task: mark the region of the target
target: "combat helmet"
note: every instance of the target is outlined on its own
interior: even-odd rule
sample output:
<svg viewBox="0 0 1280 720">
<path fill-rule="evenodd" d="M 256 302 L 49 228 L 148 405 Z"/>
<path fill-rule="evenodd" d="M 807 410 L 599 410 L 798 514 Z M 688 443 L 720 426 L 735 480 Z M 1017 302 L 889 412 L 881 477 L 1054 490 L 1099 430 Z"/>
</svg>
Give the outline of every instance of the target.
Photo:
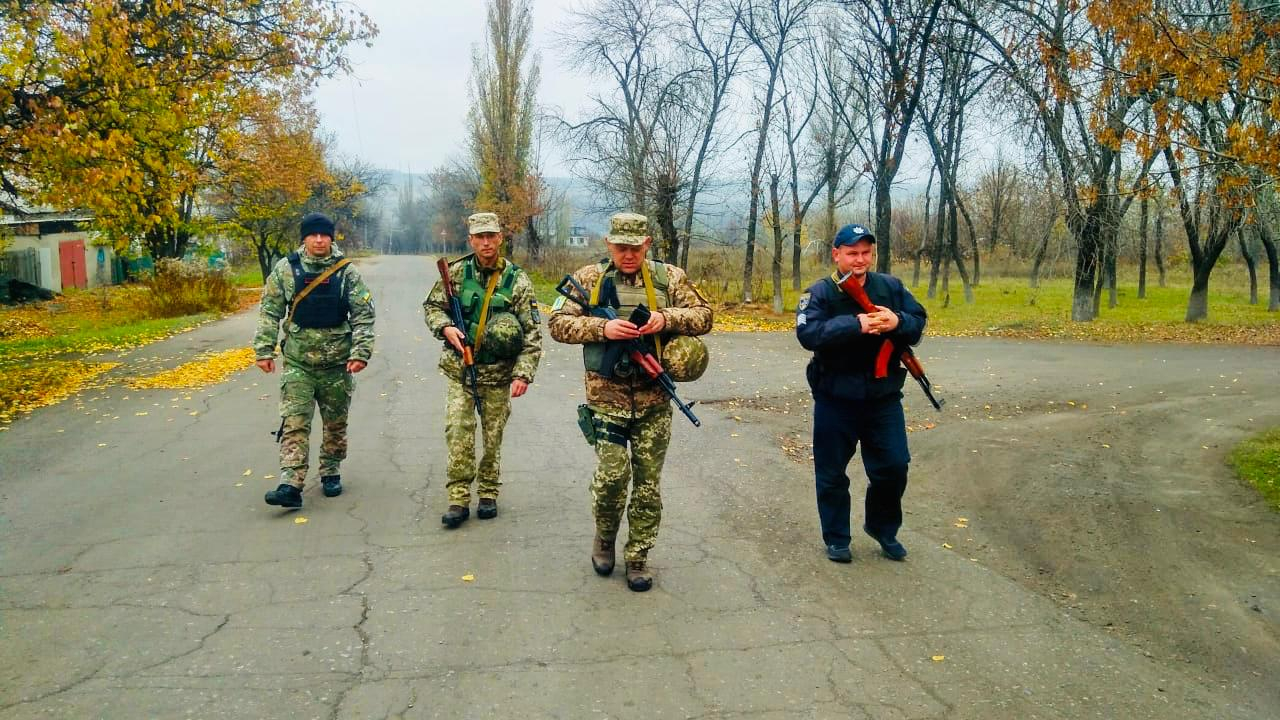
<svg viewBox="0 0 1280 720">
<path fill-rule="evenodd" d="M 670 376 L 677 382 L 689 382 L 698 380 L 705 372 L 709 363 L 709 354 L 706 346 L 701 339 L 691 336 L 676 336 L 663 343 L 661 362 Z"/>
<path fill-rule="evenodd" d="M 485 356 L 500 360 L 508 360 L 518 356 L 523 346 L 523 331 L 516 316 L 507 312 L 498 312 L 488 318 L 481 343 L 481 350 Z"/>
</svg>

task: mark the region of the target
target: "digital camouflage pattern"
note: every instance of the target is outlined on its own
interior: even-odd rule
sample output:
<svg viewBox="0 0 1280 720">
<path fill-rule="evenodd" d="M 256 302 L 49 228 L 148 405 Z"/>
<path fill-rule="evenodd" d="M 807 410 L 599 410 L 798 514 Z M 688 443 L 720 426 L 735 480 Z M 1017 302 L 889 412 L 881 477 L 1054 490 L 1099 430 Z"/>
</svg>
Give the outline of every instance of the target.
<svg viewBox="0 0 1280 720">
<path fill-rule="evenodd" d="M 709 364 L 709 353 L 705 344 L 698 338 L 690 336 L 677 336 L 663 343 L 661 361 L 663 367 L 675 382 L 692 382 L 698 380 L 705 372 Z"/>
<path fill-rule="evenodd" d="M 642 245 L 648 236 L 647 219 L 644 215 L 623 212 L 615 214 L 610 219 L 610 230 L 606 238 L 607 242 L 618 244 L 635 245 Z"/>
<path fill-rule="evenodd" d="M 514 359 L 519 355 L 523 347 L 524 335 L 523 330 L 517 318 L 512 313 L 502 312 L 493 314 L 488 319 L 482 341 L 482 346 L 486 354 L 505 359 Z"/>
<path fill-rule="evenodd" d="M 513 358 L 492 363 L 476 364 L 478 383 L 508 386 L 513 378 L 521 378 L 531 383 L 536 375 L 542 352 L 541 330 L 533 286 L 527 274 L 519 269 L 512 292 L 512 309 L 523 333 L 522 346 L 518 355 Z M 437 281 L 423 302 L 425 321 L 433 335 L 443 341 L 443 329 L 452 325 L 448 312 L 448 304 L 441 283 Z M 447 378 L 460 381 L 462 376 L 461 356 L 445 341 L 438 367 Z M 501 273 L 505 269 L 507 260 L 500 257 L 496 268 L 490 269 L 478 267 L 477 278 L 485 284 L 493 272 Z M 450 263 L 450 276 L 456 280 L 462 277 L 464 263 L 474 262 L 473 256 L 469 255 Z"/>
<path fill-rule="evenodd" d="M 473 214 L 468 217 L 468 232 L 472 235 L 484 233 L 501 233 L 502 231 L 498 215 L 491 212 L 482 212 Z"/>
<path fill-rule="evenodd" d="M 347 453 L 347 424 L 354 379 L 345 367 L 348 360 L 368 361 L 373 350 L 375 313 L 371 294 L 354 265 L 347 265 L 341 272 L 350 310 L 347 323 L 333 328 L 302 328 L 292 323 L 285 323 L 281 387 L 280 414 L 284 422 L 280 451 L 281 481 L 302 488 L 308 471 L 310 430 L 315 408 L 319 407 L 323 429 L 319 459 L 320 475 L 335 475 Z M 264 284 L 258 324 L 253 344 L 257 359 L 266 359 L 274 356 L 282 322 L 297 290 L 288 260 L 282 258 L 274 267 Z M 300 247 L 299 252 L 305 272 L 322 272 L 343 257 L 337 247 L 325 258 L 313 258 Z"/>
<path fill-rule="evenodd" d="M 322 422 L 323 435 L 319 453 L 319 475 L 323 476 L 339 474 L 340 465 L 347 455 L 348 411 L 355 380 L 344 366 L 318 369 L 286 362 L 283 370 L 280 412 L 284 425 L 280 451 L 281 481 L 302 489 L 308 472 L 309 444 L 313 416 L 317 404 Z"/>
<path fill-rule="evenodd" d="M 627 513 L 628 539 L 624 548 L 624 562 L 643 561 L 655 544 L 660 525 L 662 508 L 660 479 L 669 443 L 672 420 L 672 408 L 665 403 L 632 417 L 629 413 L 617 413 L 598 407 L 591 408 L 599 420 L 629 429 L 630 448 L 604 439 L 595 444 L 598 464 L 590 486 L 597 533 L 607 538 L 617 536 L 624 508 Z M 631 491 L 628 505 L 628 487 Z"/>
<path fill-rule="evenodd" d="M 667 264 L 668 288 L 667 306 L 658 311 L 667 318 L 664 334 L 687 335 L 704 335 L 712 329 L 713 311 L 681 268 Z M 641 410 L 668 404 L 668 398 L 661 388 L 646 378 L 608 379 L 587 370 L 585 380 L 587 400 L 589 404 L 621 411 Z M 561 343 L 580 344 L 606 341 L 604 334 L 605 319 L 586 315 L 575 302 L 559 302 L 548 323 L 552 337 Z M 589 292 L 609 268 L 602 269 L 598 263 L 579 268 L 572 276 Z M 638 272 L 633 278 L 615 274 L 615 282 L 643 286 L 642 277 Z"/>
<path fill-rule="evenodd" d="M 291 322 L 285 327 L 282 354 L 286 361 L 314 368 L 341 366 L 349 360 L 368 361 L 372 354 L 374 342 L 374 307 L 371 294 L 354 265 L 347 265 L 341 272 L 350 308 L 349 322 L 334 328 L 301 328 Z M 293 275 L 286 257 L 276 263 L 264 284 L 257 329 L 253 343 L 257 359 L 273 358 L 280 334 L 280 326 L 288 311 L 289 303 L 296 293 Z M 312 258 L 301 247 L 298 251 L 306 272 L 322 272 L 342 258 L 342 253 L 335 247 L 328 257 Z"/>
<path fill-rule="evenodd" d="M 476 414 L 471 389 L 463 385 L 461 356 L 445 341 L 438 366 L 447 379 L 446 406 L 446 443 L 448 452 L 447 491 L 450 505 L 468 505 L 471 486 L 474 481 L 480 498 L 497 498 L 500 486 L 500 460 L 502 436 L 510 413 L 510 384 L 516 377 L 532 383 L 536 374 L 542 353 L 540 320 L 532 283 L 524 270 L 518 270 L 512 292 L 511 313 L 503 313 L 516 320 L 520 331 L 519 346 L 513 357 L 490 363 L 476 363 L 478 387 L 484 421 L 480 429 L 482 452 L 478 465 L 475 456 Z M 442 285 L 438 280 L 423 302 L 425 322 L 433 334 L 443 342 L 443 329 L 452 325 Z M 508 261 L 500 257 L 495 269 L 477 268 L 477 278 L 485 285 L 493 273 L 503 273 Z M 455 279 L 463 277 L 464 263 L 474 262 L 474 256 L 469 255 L 450 263 L 450 276 Z M 504 341 L 502 326 L 504 321 L 499 321 L 498 341 Z"/>
<path fill-rule="evenodd" d="M 510 389 L 507 385 L 479 385 L 477 389 L 483 413 L 483 422 L 481 426 L 482 454 L 477 467 L 475 455 L 477 417 L 471 390 L 458 381 L 451 378 L 447 381 L 446 404 L 446 440 L 448 459 L 446 487 L 449 505 L 468 506 L 470 498 L 470 489 L 474 480 L 479 498 L 497 498 L 501 484 L 500 475 L 501 447 L 504 430 L 511 411 Z"/>
</svg>

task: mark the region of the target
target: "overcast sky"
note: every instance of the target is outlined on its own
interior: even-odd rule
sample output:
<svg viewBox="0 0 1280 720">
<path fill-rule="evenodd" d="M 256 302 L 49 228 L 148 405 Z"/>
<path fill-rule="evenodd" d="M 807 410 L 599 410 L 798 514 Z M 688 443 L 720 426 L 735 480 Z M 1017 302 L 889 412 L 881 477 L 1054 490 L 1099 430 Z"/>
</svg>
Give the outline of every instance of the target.
<svg viewBox="0 0 1280 720">
<path fill-rule="evenodd" d="M 323 82 L 315 94 L 325 128 L 336 135 L 340 150 L 389 169 L 424 172 L 463 152 L 466 139 L 465 125 L 472 46 L 484 39 L 485 0 L 359 0 L 355 1 L 380 29 L 372 48 L 351 47 L 354 74 Z M 577 109 L 587 80 L 566 74 L 554 46 L 553 28 L 564 23 L 576 0 L 533 0 L 534 46 L 542 57 L 542 75 L 538 103 Z M 568 174 L 555 157 L 547 157 L 549 175 Z"/>
</svg>

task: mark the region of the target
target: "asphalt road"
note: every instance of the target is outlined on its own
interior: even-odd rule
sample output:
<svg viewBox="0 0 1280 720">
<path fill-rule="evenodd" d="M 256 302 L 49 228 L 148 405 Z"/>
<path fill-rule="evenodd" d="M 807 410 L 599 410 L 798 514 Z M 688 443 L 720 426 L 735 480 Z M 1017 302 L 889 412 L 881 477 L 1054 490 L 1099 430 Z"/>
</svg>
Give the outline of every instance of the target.
<svg viewBox="0 0 1280 720">
<path fill-rule="evenodd" d="M 830 564 L 822 554 L 812 496 L 802 353 L 789 334 L 712 336 L 713 368 L 703 380 L 682 387 L 705 424 L 696 430 L 678 416 L 664 480 L 664 526 L 652 559 L 658 582 L 649 594 L 630 593 L 621 577 L 595 577 L 588 560 L 592 531 L 587 486 L 594 458 L 573 424 L 582 395 L 579 353 L 549 340 L 540 375 L 508 424 L 499 518 L 444 531 L 443 382 L 434 368 L 439 349 L 421 322 L 420 301 L 436 274 L 427 257 L 387 257 L 362 263 L 379 311 L 377 354 L 357 383 L 343 496 L 327 500 L 309 483 L 302 512 L 282 512 L 261 502 L 276 473 L 276 381 L 252 368 L 217 386 L 189 392 L 107 386 L 37 412 L 0 434 L 0 718 L 669 718 L 1273 718 L 1280 715 L 1274 672 L 1280 658 L 1280 521 L 1232 478 L 1222 461 L 1234 441 L 1280 419 L 1276 349 L 1078 345 L 930 339 L 920 353 L 949 401 L 945 413 L 924 412 L 918 392 L 907 389 L 914 465 L 907 501 L 907 563 L 891 563 L 857 540 L 853 565 Z M 254 318 L 245 314 L 128 354 L 117 377 L 248 343 Z"/>
</svg>

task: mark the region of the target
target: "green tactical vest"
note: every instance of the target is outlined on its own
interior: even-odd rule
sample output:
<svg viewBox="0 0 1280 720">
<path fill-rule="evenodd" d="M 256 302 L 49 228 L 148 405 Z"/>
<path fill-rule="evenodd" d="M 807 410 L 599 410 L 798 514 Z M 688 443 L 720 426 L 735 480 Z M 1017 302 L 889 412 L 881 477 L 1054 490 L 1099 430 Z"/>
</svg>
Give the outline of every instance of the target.
<svg viewBox="0 0 1280 720">
<path fill-rule="evenodd" d="M 598 290 L 608 278 L 613 278 L 620 305 L 616 310 L 619 318 L 628 319 L 637 306 L 643 303 L 649 305 L 645 287 L 618 282 L 618 271 L 609 261 L 600 265 L 601 275 L 591 290 L 592 294 L 598 296 Z M 653 283 L 656 307 L 648 308 L 653 311 L 669 306 L 669 280 L 665 263 L 646 260 Z M 602 371 L 602 363 L 608 342 L 586 343 L 583 347 L 584 363 L 586 370 L 598 373 Z M 659 353 L 656 336 L 651 336 L 644 341 L 654 343 L 654 353 Z"/>
<path fill-rule="evenodd" d="M 481 280 L 478 264 L 473 256 L 467 256 L 464 260 L 462 279 L 458 286 L 458 294 L 467 322 L 466 334 L 475 343 L 487 284 Z M 514 299 L 513 293 L 519 267 L 508 260 L 495 287 L 489 306 L 488 315 L 489 319 L 499 312 L 513 312 Z M 498 361 L 497 357 L 487 352 L 481 338 L 480 349 L 475 358 L 477 363 L 488 364 Z"/>
</svg>

